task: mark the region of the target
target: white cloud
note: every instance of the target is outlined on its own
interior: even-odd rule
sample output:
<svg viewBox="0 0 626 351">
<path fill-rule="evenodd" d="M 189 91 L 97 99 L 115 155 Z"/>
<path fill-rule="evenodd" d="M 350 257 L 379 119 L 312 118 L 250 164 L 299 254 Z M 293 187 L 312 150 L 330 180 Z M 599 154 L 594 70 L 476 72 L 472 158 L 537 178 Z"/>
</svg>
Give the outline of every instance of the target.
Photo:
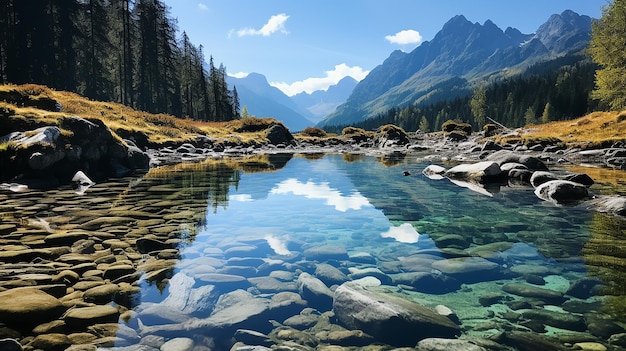
<svg viewBox="0 0 626 351">
<path fill-rule="evenodd" d="M 417 44 L 421 43 L 423 38 L 419 32 L 414 30 L 403 30 L 393 35 L 388 35 L 384 38 L 390 42 L 390 43 L 395 44 L 402 45 Z"/>
<path fill-rule="evenodd" d="M 355 192 L 347 196 L 342 194 L 339 190 L 331 188 L 326 182 L 317 184 L 310 181 L 304 183 L 294 178 L 290 178 L 278 184 L 270 193 L 275 194 L 286 194 L 291 193 L 311 199 L 326 199 L 325 205 L 334 206 L 337 211 L 344 212 L 350 209 L 354 210 L 358 210 L 366 206 L 371 206 L 368 199 L 359 193 Z"/>
<path fill-rule="evenodd" d="M 208 6 L 202 3 L 198 3 L 197 6 L 198 10 L 203 11 L 207 11 L 209 10 Z"/>
<path fill-rule="evenodd" d="M 244 78 L 248 76 L 249 74 L 250 73 L 242 72 L 239 72 L 235 73 L 228 73 L 228 77 L 229 76 L 236 78 Z"/>
<path fill-rule="evenodd" d="M 330 86 L 335 85 L 342 79 L 349 75 L 359 82 L 366 77 L 369 72 L 364 70 L 358 66 L 349 66 L 344 63 L 336 65 L 333 70 L 325 72 L 326 76 L 324 77 L 315 77 L 307 78 L 301 81 L 297 81 L 290 84 L 285 82 L 271 82 L 270 85 L 276 87 L 289 96 L 295 95 L 304 91 L 310 94 L 311 93 L 318 90 L 327 90 Z"/>
<path fill-rule="evenodd" d="M 239 37 L 248 36 L 254 36 L 259 35 L 267 37 L 277 32 L 280 32 L 284 34 L 288 34 L 288 31 L 286 30 L 285 23 L 289 16 L 283 13 L 271 16 L 267 23 L 260 29 L 249 28 L 245 28 L 241 29 L 236 32 Z"/>
<path fill-rule="evenodd" d="M 399 242 L 406 243 L 417 243 L 420 235 L 410 223 L 404 223 L 397 227 L 394 226 L 390 227 L 388 231 L 381 233 L 381 237 L 386 238 L 392 238 Z"/>
</svg>

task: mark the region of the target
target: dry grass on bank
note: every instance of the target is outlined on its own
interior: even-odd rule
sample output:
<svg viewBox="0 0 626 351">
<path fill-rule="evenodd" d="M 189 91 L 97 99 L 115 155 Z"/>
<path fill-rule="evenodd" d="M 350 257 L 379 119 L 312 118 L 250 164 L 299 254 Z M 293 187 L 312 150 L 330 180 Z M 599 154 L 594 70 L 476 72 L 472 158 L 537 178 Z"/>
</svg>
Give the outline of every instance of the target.
<svg viewBox="0 0 626 351">
<path fill-rule="evenodd" d="M 529 142 L 545 140 L 557 140 L 570 147 L 580 147 L 586 149 L 601 147 L 607 147 L 618 141 L 622 141 L 626 142 L 626 111 L 619 112 L 594 112 L 578 119 L 572 120 L 552 122 L 545 124 L 528 126 L 523 129 L 520 136 L 523 142 Z"/>
<path fill-rule="evenodd" d="M 244 121 L 224 122 L 204 122 L 178 118 L 165 114 L 155 114 L 139 111 L 117 103 L 93 101 L 74 93 L 54 90 L 44 86 L 32 84 L 25 85 L 0 85 L 0 115 L 4 115 L 14 119 L 17 124 L 37 127 L 44 125 L 59 125 L 59 120 L 65 117 L 75 115 L 84 118 L 94 118 L 102 120 L 110 129 L 119 134 L 144 133 L 152 144 L 179 143 L 193 140 L 199 135 L 203 135 L 230 140 L 244 141 L 257 140 L 261 141 L 265 135 L 261 133 L 239 133 L 235 131 Z M 61 112 L 54 112 L 55 102 L 60 104 Z"/>
</svg>

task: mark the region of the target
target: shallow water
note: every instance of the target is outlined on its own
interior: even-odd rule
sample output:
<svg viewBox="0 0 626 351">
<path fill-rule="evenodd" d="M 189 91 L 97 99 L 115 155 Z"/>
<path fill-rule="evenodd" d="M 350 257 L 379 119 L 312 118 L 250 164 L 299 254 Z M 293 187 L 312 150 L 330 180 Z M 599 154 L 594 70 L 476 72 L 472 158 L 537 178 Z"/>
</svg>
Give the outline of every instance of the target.
<svg viewBox="0 0 626 351">
<path fill-rule="evenodd" d="M 488 338 L 504 331 L 518 330 L 553 337 L 561 344 L 589 341 L 608 345 L 609 334 L 588 327 L 568 329 L 549 318 L 538 320 L 523 311 L 538 310 L 612 321 L 618 328 L 624 320 L 626 250 L 623 243 L 626 226 L 621 219 L 590 212 L 580 207 L 562 207 L 539 200 L 528 186 L 500 186 L 477 191 L 443 180 L 425 178 L 420 171 L 430 163 L 412 157 L 384 160 L 360 156 L 305 156 L 273 155 L 269 161 L 160 169 L 140 178 L 97 184 L 78 197 L 69 189 L 4 196 L 13 203 L 2 207 L 4 222 L 44 218 L 57 229 L 92 230 L 110 239 L 114 233 L 131 246 L 101 246 L 112 251 L 116 261 L 133 260 L 138 273 L 133 278 L 118 280 L 139 287 L 131 294 L 112 296 L 112 305 L 125 305 L 119 324 L 125 327 L 107 347 L 146 343 L 147 336 L 156 335 L 163 341 L 182 337 L 191 339 L 195 345 L 216 349 L 230 347 L 233 330 L 243 328 L 269 333 L 276 327 L 269 322 L 250 319 L 223 327 L 190 327 L 187 320 L 203 320 L 216 313 L 219 297 L 239 288 L 267 301 L 283 291 L 298 292 L 296 281 L 303 271 L 314 275 L 325 262 L 344 274 L 338 278 L 321 277 L 332 289 L 346 281 L 374 275 L 392 292 L 427 306 L 446 305 L 457 315 L 465 338 Z M 511 292 L 516 283 L 550 290 L 564 295 L 557 301 Z M 137 253 L 134 249 L 137 239 L 148 236 L 168 243 L 168 249 Z M 602 283 L 583 296 L 569 296 L 569 287 L 587 277 Z M 427 272 L 439 283 L 426 286 L 412 280 L 410 273 Z M 19 228 L 31 243 L 42 239 L 46 234 Z M 95 218 L 125 216 L 130 220 L 94 221 Z M 21 212 L 9 214 L 8 207 L 20 203 Z M 320 314 L 329 306 L 308 304 Z M 460 267 L 450 263 L 465 259 Z"/>
</svg>

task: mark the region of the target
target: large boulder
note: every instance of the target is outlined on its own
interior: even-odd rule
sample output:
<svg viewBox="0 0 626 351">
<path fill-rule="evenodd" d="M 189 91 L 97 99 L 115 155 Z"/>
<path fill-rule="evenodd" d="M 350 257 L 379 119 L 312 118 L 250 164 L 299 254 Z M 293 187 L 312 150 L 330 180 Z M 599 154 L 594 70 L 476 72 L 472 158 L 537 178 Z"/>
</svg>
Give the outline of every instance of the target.
<svg viewBox="0 0 626 351">
<path fill-rule="evenodd" d="M 444 173 L 445 176 L 451 179 L 462 180 L 467 180 L 486 181 L 497 178 L 503 174 L 499 166 L 496 162 L 484 161 L 471 164 L 462 164 L 451 168 Z"/>
<path fill-rule="evenodd" d="M 543 200 L 561 204 L 575 203 L 588 197 L 588 190 L 584 185 L 566 180 L 552 180 L 539 185 L 534 192 L 536 196 Z"/>
<path fill-rule="evenodd" d="M 149 168 L 149 156 L 138 148 L 127 144 L 114 134 L 101 120 L 95 119 L 89 120 L 76 116 L 62 118 L 57 126 L 45 126 L 33 130 L 13 132 L 0 137 L 0 142 L 11 142 L 17 146 L 4 152 L 2 160 L 7 162 L 7 167 L 3 167 L 0 177 L 8 179 L 19 176 L 25 179 L 37 179 L 56 180 L 67 184 L 76 172 L 82 170 L 91 177 L 100 178 L 111 176 L 121 176 L 135 170 Z"/>
<path fill-rule="evenodd" d="M 496 162 L 501 166 L 507 163 L 517 163 L 522 164 L 530 170 L 535 171 L 548 171 L 548 168 L 543 161 L 538 158 L 533 156 L 520 154 L 507 150 L 501 150 L 493 153 L 487 156 L 485 160 Z"/>
<path fill-rule="evenodd" d="M 377 144 L 379 148 L 387 148 L 399 146 L 403 146 L 407 145 L 410 141 L 408 136 L 405 131 L 401 128 L 394 125 L 385 125 L 378 128 L 377 133 L 374 140 L 375 144 Z"/>
<path fill-rule="evenodd" d="M 284 125 L 280 124 L 275 124 L 268 129 L 266 133 L 266 137 L 270 143 L 270 144 L 275 145 L 285 145 L 291 143 L 294 139 L 293 135 L 290 132 Z"/>
<path fill-rule="evenodd" d="M 431 337 L 454 338 L 460 334 L 460 328 L 449 319 L 438 314 L 433 310 L 397 295 L 388 292 L 383 288 L 372 286 L 365 286 L 350 282 L 343 284 L 337 288 L 334 295 L 333 310 L 338 321 L 347 328 L 361 330 L 372 336 L 378 341 L 395 346 L 414 346 L 420 340 Z"/>
<path fill-rule="evenodd" d="M 31 328 L 39 324 L 57 319 L 66 309 L 58 299 L 47 293 L 35 288 L 18 288 L 0 292 L 0 324 L 5 324 L 20 328 Z"/>
</svg>

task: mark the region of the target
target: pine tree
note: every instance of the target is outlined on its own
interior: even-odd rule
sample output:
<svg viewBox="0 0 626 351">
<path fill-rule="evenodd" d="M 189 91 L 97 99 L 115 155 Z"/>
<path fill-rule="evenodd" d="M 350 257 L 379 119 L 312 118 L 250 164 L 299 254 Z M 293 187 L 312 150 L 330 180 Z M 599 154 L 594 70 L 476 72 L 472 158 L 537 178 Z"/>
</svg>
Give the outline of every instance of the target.
<svg viewBox="0 0 626 351">
<path fill-rule="evenodd" d="M 524 115 L 524 119 L 527 126 L 528 125 L 536 124 L 536 117 L 535 112 L 532 106 L 529 106 Z"/>
<path fill-rule="evenodd" d="M 599 20 L 592 23 L 592 32 L 590 44 L 590 52 L 595 62 L 602 67 L 596 71 L 596 88 L 593 92 L 593 96 L 608 105 L 611 109 L 618 110 L 626 108 L 626 0 L 614 0 L 603 8 L 602 16 Z"/>
<path fill-rule="evenodd" d="M 419 125 L 419 130 L 425 133 L 431 132 L 430 131 L 429 123 L 425 116 L 422 116 Z"/>
<path fill-rule="evenodd" d="M 544 108 L 541 118 L 541 123 L 549 123 L 552 119 L 552 108 L 550 102 L 547 102 Z"/>
<path fill-rule="evenodd" d="M 487 112 L 487 101 L 486 88 L 483 84 L 479 88 L 475 89 L 472 97 L 470 102 L 472 114 L 474 116 L 474 120 L 476 127 L 481 128 L 485 123 Z"/>
</svg>

